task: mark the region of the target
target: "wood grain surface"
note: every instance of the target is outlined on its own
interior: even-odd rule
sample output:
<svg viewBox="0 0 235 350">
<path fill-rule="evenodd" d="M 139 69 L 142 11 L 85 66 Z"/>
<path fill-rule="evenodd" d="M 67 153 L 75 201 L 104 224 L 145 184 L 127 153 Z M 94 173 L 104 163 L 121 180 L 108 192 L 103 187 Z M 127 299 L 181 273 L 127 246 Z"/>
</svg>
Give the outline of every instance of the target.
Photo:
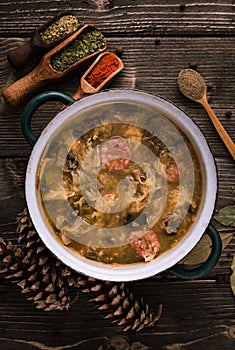
<svg viewBox="0 0 235 350">
<path fill-rule="evenodd" d="M 124 70 L 110 83 L 109 88 L 139 89 L 169 99 L 186 112 L 191 119 L 199 126 L 206 138 L 214 156 L 218 172 L 219 183 L 216 210 L 235 202 L 232 193 L 235 186 L 235 164 L 210 122 L 208 117 L 200 105 L 188 100 L 180 94 L 177 85 L 177 77 L 180 70 L 196 65 L 198 70 L 205 78 L 208 88 L 208 96 L 211 106 L 234 141 L 235 139 L 235 5 L 234 0 L 218 1 L 189 1 L 182 3 L 176 0 L 157 1 L 153 0 L 78 0 L 16 0 L 12 1 L 0 0 L 0 89 L 7 86 L 33 69 L 38 61 L 33 60 L 23 69 L 14 69 L 7 60 L 7 52 L 28 40 L 35 29 L 63 10 L 71 10 L 77 17 L 81 23 L 94 23 L 106 36 L 109 50 L 114 52 L 118 46 L 123 48 L 122 58 L 125 66 Z M 219 261 L 209 274 L 197 281 L 182 281 L 166 273 L 141 281 L 129 283 L 129 287 L 135 294 L 143 297 L 153 311 L 157 309 L 159 303 L 163 303 L 163 313 L 155 328 L 144 330 L 139 333 L 129 332 L 123 333 L 122 328 L 103 318 L 103 314 L 92 302 L 88 302 L 88 295 L 80 294 L 76 303 L 67 311 L 55 311 L 47 312 L 36 309 L 26 296 L 21 294 L 19 288 L 0 277 L 0 350 L 32 350 L 36 349 L 53 350 L 76 349 L 96 350 L 103 345 L 103 349 L 111 349 L 107 344 L 115 337 L 124 337 L 129 345 L 130 350 L 133 343 L 140 343 L 136 349 L 171 350 L 231 350 L 235 348 L 235 299 L 230 288 L 229 277 L 231 273 L 230 267 L 235 249 L 235 239 L 223 251 Z M 0 106 L 0 219 L 1 238 L 16 242 L 16 216 L 25 208 L 24 185 L 26 169 L 31 149 L 22 134 L 20 126 L 21 115 L 27 101 L 22 102 L 18 108 L 9 106 L 2 98 Z M 38 135 L 59 110 L 59 104 L 47 103 L 36 112 L 32 123 L 34 132 Z M 58 83 L 51 83 L 41 91 L 50 90 L 58 90 L 71 95 L 76 91 L 83 71 L 82 68 Z M 227 228 L 212 220 L 220 232 L 234 233 L 235 228 Z"/>
</svg>

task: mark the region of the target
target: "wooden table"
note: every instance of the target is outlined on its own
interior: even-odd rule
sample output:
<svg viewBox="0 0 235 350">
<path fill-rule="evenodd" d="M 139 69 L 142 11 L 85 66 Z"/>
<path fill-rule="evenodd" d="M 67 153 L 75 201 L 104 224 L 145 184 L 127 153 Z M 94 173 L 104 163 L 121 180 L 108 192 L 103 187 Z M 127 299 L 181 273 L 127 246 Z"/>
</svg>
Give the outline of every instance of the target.
<svg viewBox="0 0 235 350">
<path fill-rule="evenodd" d="M 31 69 L 31 63 L 25 68 L 16 70 L 7 61 L 7 52 L 27 40 L 35 29 L 62 10 L 72 10 L 82 23 L 93 23 L 106 35 L 109 50 L 114 51 L 118 46 L 123 48 L 122 58 L 126 68 L 111 82 L 110 88 L 140 89 L 169 99 L 185 111 L 199 126 L 206 137 L 216 161 L 219 183 L 217 209 L 232 203 L 231 190 L 235 183 L 235 164 L 210 122 L 204 110 L 198 105 L 186 99 L 179 93 L 177 85 L 177 75 L 181 69 L 193 66 L 204 76 L 209 87 L 208 96 L 212 107 L 231 136 L 235 140 L 235 5 L 234 0 L 205 2 L 201 0 L 185 2 L 185 5 L 175 0 L 155 1 L 107 0 L 63 0 L 12 1 L 0 0 L 1 36 L 0 65 L 1 69 L 0 82 L 1 88 L 8 85 Z M 153 311 L 157 309 L 158 303 L 163 303 L 163 313 L 155 328 L 143 330 L 139 333 L 130 332 L 124 333 L 121 326 L 117 326 L 102 318 L 102 314 L 93 303 L 87 303 L 88 297 L 81 293 L 76 303 L 67 311 L 55 311 L 47 312 L 35 309 L 33 303 L 20 293 L 20 288 L 1 278 L 0 291 L 0 350 L 57 349 L 96 349 L 106 343 L 105 349 L 111 349 L 107 345 L 113 337 L 125 337 L 128 343 L 139 342 L 145 345 L 137 349 L 192 350 L 216 349 L 231 350 L 235 348 L 235 300 L 229 282 L 230 268 L 235 246 L 234 239 L 222 253 L 220 260 L 210 273 L 199 280 L 187 281 L 159 276 L 128 284 L 134 293 L 143 297 Z M 25 208 L 24 187 L 25 172 L 31 149 L 22 135 L 20 127 L 21 114 L 25 106 L 24 102 L 17 108 L 9 106 L 2 101 L 0 115 L 0 193 L 1 213 L 0 218 L 1 236 L 6 240 L 14 240 L 16 236 L 16 216 Z M 34 120 L 34 130 L 38 135 L 58 109 L 52 102 L 41 107 Z M 58 84 L 51 83 L 46 90 L 56 89 L 71 94 L 77 89 L 80 75 L 79 71 Z M 232 232 L 232 228 L 227 228 L 213 221 L 219 232 Z"/>
</svg>

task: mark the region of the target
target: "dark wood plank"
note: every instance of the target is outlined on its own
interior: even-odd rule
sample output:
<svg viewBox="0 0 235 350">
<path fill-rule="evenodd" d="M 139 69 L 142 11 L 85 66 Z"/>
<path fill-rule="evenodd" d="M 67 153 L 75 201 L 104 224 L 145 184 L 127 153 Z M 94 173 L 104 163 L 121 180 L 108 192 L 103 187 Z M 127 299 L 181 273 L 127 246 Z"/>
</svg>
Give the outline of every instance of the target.
<svg viewBox="0 0 235 350">
<path fill-rule="evenodd" d="M 213 84 L 208 94 L 212 107 L 229 133 L 232 139 L 235 139 L 235 107 L 234 103 L 235 99 L 235 71 L 234 38 L 163 38 L 157 47 L 153 39 L 147 38 L 143 41 L 139 38 L 108 38 L 109 50 L 114 51 L 119 44 L 124 48 L 123 59 L 126 68 L 110 83 L 109 88 L 117 88 L 140 89 L 150 93 L 157 94 L 172 101 L 185 111 L 200 127 L 206 137 L 214 155 L 218 157 L 228 157 L 228 152 L 211 124 L 207 115 L 200 105 L 186 99 L 179 91 L 177 85 L 177 76 L 181 69 L 189 67 L 192 62 L 198 62 L 198 70 L 204 77 L 207 83 Z M 20 122 L 21 114 L 25 106 L 25 101 L 17 108 L 7 106 L 2 100 L 0 122 L 0 156 L 29 156 L 30 148 L 24 140 L 20 128 Z M 9 48 L 19 45 L 20 39 L 1 39 L 0 44 L 0 65 L 1 69 L 0 80 L 0 88 L 7 86 L 22 75 L 22 71 L 15 71 L 6 60 L 6 54 Z M 33 123 L 35 131 L 38 135 L 48 122 L 59 110 L 58 105 L 52 104 L 47 104 L 36 113 Z M 56 89 L 71 95 L 78 87 L 81 74 L 80 70 L 62 81 L 53 83 L 44 87 L 42 91 Z M 231 118 L 226 117 L 226 111 L 232 111 Z"/>
<path fill-rule="evenodd" d="M 56 350 L 61 349 L 97 350 L 99 345 L 104 343 L 105 339 L 115 336 L 123 336 L 130 342 L 139 341 L 152 349 L 177 350 L 187 349 L 194 350 L 234 349 L 234 341 L 229 334 L 229 330 L 234 324 L 234 300 L 227 284 L 217 286 L 214 281 L 206 284 L 202 282 L 190 282 L 158 281 L 144 280 L 146 281 L 131 283 L 129 286 L 136 295 L 145 295 L 145 301 L 149 303 L 151 310 L 156 310 L 159 302 L 163 303 L 163 315 L 154 329 L 148 329 L 137 334 L 131 332 L 122 334 L 122 328 L 111 324 L 109 320 L 102 319 L 102 312 L 96 309 L 95 304 L 87 302 L 87 296 L 81 295 L 69 311 L 46 312 L 34 309 L 33 305 L 22 295 L 17 290 L 17 286 L 0 285 L 0 306 L 1 310 L 0 330 L 0 341 L 1 349 L 19 349 L 23 350 L 34 349 Z"/>
<path fill-rule="evenodd" d="M 61 10 L 72 10 L 81 23 L 94 23 L 106 34 L 111 32 L 114 36 L 125 35 L 133 36 L 133 33 L 143 36 L 170 35 L 211 35 L 234 35 L 234 4 L 233 0 L 227 0 L 225 3 L 220 0 L 216 0 L 206 3 L 202 0 L 184 2 L 185 8 L 181 10 L 179 1 L 175 0 L 164 1 L 144 0 L 129 1 L 123 0 L 93 0 L 81 1 L 69 0 L 65 1 L 61 0 L 37 0 L 19 1 L 16 0 L 12 1 L 5 1 L 0 4 L 0 15 L 1 21 L 0 36 L 6 35 L 14 37 L 17 29 L 18 35 L 28 37 L 38 26 L 43 24 L 54 16 Z"/>
<path fill-rule="evenodd" d="M 18 214 L 23 211 L 25 206 L 24 191 L 24 183 L 27 161 L 20 159 L 1 159 L 0 162 L 1 166 L 0 173 L 0 208 L 1 206 L 0 224 L 1 236 L 5 238 L 15 237 L 16 223 L 16 219 Z"/>
<path fill-rule="evenodd" d="M 216 161 L 219 184 L 216 209 L 235 202 L 230 192 L 235 186 L 235 164 L 215 131 L 202 107 L 186 99 L 179 93 L 176 80 L 180 69 L 189 67 L 192 62 L 197 62 L 197 69 L 213 87 L 207 92 L 212 107 L 234 140 L 235 138 L 235 89 L 235 37 L 234 14 L 235 4 L 233 0 L 206 2 L 202 0 L 184 2 L 185 6 L 180 8 L 181 1 L 175 0 L 160 1 L 148 0 L 114 0 L 24 0 L 5 0 L 0 2 L 0 89 L 24 75 L 36 65 L 35 61 L 30 62 L 25 68 L 16 71 L 6 60 L 7 51 L 26 41 L 35 29 L 62 10 L 72 10 L 81 23 L 95 23 L 104 33 L 108 40 L 108 48 L 113 52 L 118 45 L 124 48 L 122 57 L 126 68 L 110 83 L 110 88 L 140 89 L 150 93 L 157 94 L 172 101 L 185 111 L 199 126 L 206 137 Z M 102 318 L 103 314 L 92 302 L 88 303 L 89 296 L 82 294 L 69 311 L 46 312 L 35 309 L 32 302 L 27 300 L 27 296 L 20 293 L 19 287 L 11 284 L 0 276 L 0 350 L 18 349 L 23 350 L 63 350 L 68 349 L 95 350 L 115 336 L 124 336 L 128 343 L 140 342 L 150 349 L 169 350 L 232 350 L 235 346 L 235 316 L 234 300 L 229 281 L 231 263 L 235 249 L 235 237 L 224 250 L 216 266 L 202 279 L 195 281 L 181 281 L 166 272 L 145 280 L 129 283 L 129 288 L 138 296 L 142 296 L 152 311 L 157 310 L 158 304 L 163 303 L 163 315 L 154 329 L 147 329 L 137 334 L 131 332 L 123 333 L 121 328 Z M 25 207 L 24 187 L 25 173 L 31 149 L 23 137 L 20 126 L 21 115 L 26 103 L 21 104 L 18 108 L 9 107 L 1 99 L 0 104 L 0 237 L 16 242 L 16 217 Z M 59 110 L 59 104 L 48 103 L 35 113 L 33 128 L 37 136 Z M 58 89 L 71 95 L 77 88 L 82 69 L 61 82 L 50 84 L 41 91 Z M 214 225 L 221 233 L 234 232 L 234 228 L 226 228 L 213 220 Z M 232 112 L 231 118 L 226 116 L 227 110 Z"/>
</svg>

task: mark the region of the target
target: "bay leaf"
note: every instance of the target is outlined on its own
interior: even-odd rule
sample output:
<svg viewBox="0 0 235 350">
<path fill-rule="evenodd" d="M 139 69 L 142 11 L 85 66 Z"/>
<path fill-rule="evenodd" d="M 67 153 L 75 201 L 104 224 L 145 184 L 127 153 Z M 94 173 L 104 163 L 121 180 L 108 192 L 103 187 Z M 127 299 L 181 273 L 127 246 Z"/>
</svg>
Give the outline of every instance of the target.
<svg viewBox="0 0 235 350">
<path fill-rule="evenodd" d="M 233 237 L 234 233 L 235 232 L 221 232 L 220 234 L 222 242 L 222 249 L 223 249 L 229 244 Z"/>
<path fill-rule="evenodd" d="M 219 210 L 219 211 L 214 217 L 219 223 L 225 226 L 230 226 L 235 227 L 235 205 L 229 205 Z"/>
<path fill-rule="evenodd" d="M 231 288 L 233 292 L 233 293 L 235 297 L 235 253 L 233 259 L 232 263 L 231 268 L 233 272 L 231 276 L 230 275 L 230 280 Z"/>
<path fill-rule="evenodd" d="M 212 244 L 210 239 L 208 235 L 204 234 L 200 241 L 199 242 L 195 247 L 185 258 L 180 261 L 180 264 L 195 265 L 200 264 L 206 260 L 209 256 L 211 251 L 211 246 Z M 233 237 L 234 232 L 221 232 L 220 234 L 219 232 L 222 242 L 222 249 L 223 249 L 229 244 Z"/>
</svg>

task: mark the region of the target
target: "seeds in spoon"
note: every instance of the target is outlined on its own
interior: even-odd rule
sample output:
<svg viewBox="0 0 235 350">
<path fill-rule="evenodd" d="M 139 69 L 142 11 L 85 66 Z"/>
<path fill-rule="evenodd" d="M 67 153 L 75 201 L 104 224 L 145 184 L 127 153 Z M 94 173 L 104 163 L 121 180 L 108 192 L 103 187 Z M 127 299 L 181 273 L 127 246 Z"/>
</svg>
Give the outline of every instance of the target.
<svg viewBox="0 0 235 350">
<path fill-rule="evenodd" d="M 178 84 L 179 88 L 184 95 L 188 98 L 195 101 L 200 100 L 203 96 L 206 91 L 206 85 L 204 80 L 202 76 L 194 70 L 190 69 L 184 69 L 179 73 L 178 78 Z"/>
</svg>

